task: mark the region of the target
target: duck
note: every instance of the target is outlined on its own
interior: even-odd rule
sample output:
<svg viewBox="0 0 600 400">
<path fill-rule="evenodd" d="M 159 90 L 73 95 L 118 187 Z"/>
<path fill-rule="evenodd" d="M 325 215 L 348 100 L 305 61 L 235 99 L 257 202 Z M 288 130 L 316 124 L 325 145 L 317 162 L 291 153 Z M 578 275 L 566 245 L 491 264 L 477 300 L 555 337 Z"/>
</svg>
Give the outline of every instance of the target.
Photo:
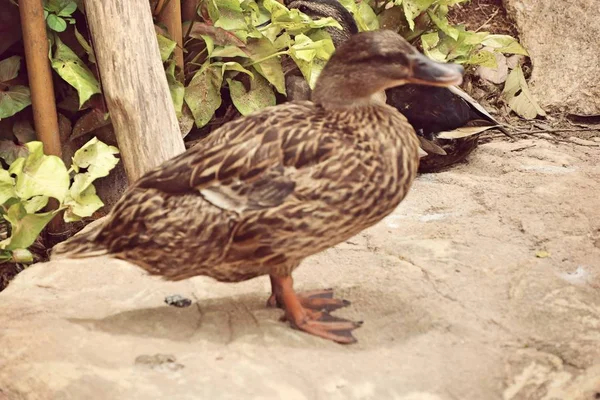
<svg viewBox="0 0 600 400">
<path fill-rule="evenodd" d="M 385 91 L 387 103 L 396 108 L 404 115 L 416 130 L 422 151 L 419 168 L 420 173 L 440 172 L 466 159 L 477 146 L 481 132 L 491 128 L 497 128 L 510 137 L 509 132 L 480 104 L 457 86 L 442 87 L 417 84 L 398 85 Z M 332 17 L 340 24 L 341 28 L 333 27 L 325 28 L 336 48 L 360 31 L 351 13 L 337 0 L 286 0 L 285 5 L 290 9 L 297 9 L 314 19 Z M 285 77 L 288 88 L 288 99 L 309 98 L 310 89 L 307 84 L 295 70 Z"/>
<path fill-rule="evenodd" d="M 283 308 L 285 320 L 295 329 L 339 343 L 356 342 L 353 332 L 361 323 L 332 316 L 331 311 L 350 305 L 349 301 L 335 297 L 332 289 L 301 292 L 294 291 L 292 274 L 305 258 L 346 240 L 378 222 L 393 211 L 407 194 L 417 173 L 419 143 L 413 128 L 399 111 L 385 103 L 379 93 L 391 87 L 413 81 L 442 86 L 457 84 L 462 80 L 463 68 L 457 65 L 437 63 L 425 57 L 399 35 L 391 31 L 356 33 L 337 49 L 325 66 L 312 93 L 312 101 L 288 102 L 269 107 L 223 125 L 193 147 L 149 171 L 131 185 L 100 225 L 55 246 L 51 259 L 109 256 L 135 264 L 150 274 L 174 281 L 205 275 L 221 282 L 238 282 L 269 275 L 272 289 L 267 305 Z"/>
</svg>

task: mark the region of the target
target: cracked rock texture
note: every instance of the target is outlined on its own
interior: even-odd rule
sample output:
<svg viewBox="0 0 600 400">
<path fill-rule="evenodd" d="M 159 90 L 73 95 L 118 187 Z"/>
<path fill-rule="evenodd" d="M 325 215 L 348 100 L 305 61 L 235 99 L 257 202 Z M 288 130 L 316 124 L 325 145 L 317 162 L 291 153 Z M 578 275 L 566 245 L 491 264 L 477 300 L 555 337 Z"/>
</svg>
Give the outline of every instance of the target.
<svg viewBox="0 0 600 400">
<path fill-rule="evenodd" d="M 555 145 L 542 140 L 486 143 L 471 158 L 470 163 L 442 173 L 420 176 L 407 200 L 383 222 L 340 246 L 308 259 L 295 275 L 298 290 L 333 287 L 353 304 L 336 313 L 366 323 L 355 332 L 360 343 L 344 347 L 293 330 L 278 320 L 282 311 L 264 308 L 269 286 L 266 277 L 239 284 L 221 284 L 202 277 L 175 283 L 150 277 L 129 263 L 103 258 L 37 264 L 20 274 L 0 296 L 0 400 L 55 399 L 299 399 L 501 400 L 591 400 L 600 398 L 600 210 L 598 200 L 600 148 L 567 144 Z M 174 294 L 193 300 L 188 308 L 169 307 L 163 300 Z"/>
<path fill-rule="evenodd" d="M 533 65 L 533 69 L 530 84 L 532 92 L 542 107 L 549 111 L 558 111 L 586 115 L 600 115 L 600 82 L 597 78 L 600 74 L 600 24 L 597 19 L 600 6 L 598 0 L 558 0 L 554 1 L 526 0 L 504 0 L 504 5 L 516 24 L 520 34 L 521 41 L 530 54 Z"/>
</svg>

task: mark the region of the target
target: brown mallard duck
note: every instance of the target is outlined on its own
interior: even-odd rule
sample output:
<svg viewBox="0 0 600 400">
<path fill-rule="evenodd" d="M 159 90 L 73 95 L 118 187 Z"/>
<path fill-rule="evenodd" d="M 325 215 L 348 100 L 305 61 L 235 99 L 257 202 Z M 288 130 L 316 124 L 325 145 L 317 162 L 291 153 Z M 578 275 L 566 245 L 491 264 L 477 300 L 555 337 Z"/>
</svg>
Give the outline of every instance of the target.
<svg viewBox="0 0 600 400">
<path fill-rule="evenodd" d="M 507 135 L 507 132 L 483 107 L 467 94 L 456 86 L 444 87 L 436 87 L 417 84 L 407 84 L 386 90 L 387 103 L 397 108 L 408 120 L 415 129 L 422 148 L 426 154 L 420 159 L 419 172 L 433 172 L 442 170 L 464 160 L 477 146 L 480 132 L 495 126 Z M 337 0 L 285 0 L 286 6 L 291 9 L 297 9 L 314 19 L 319 18 L 331 17 L 340 23 L 342 29 L 331 27 L 326 28 L 336 48 L 359 31 L 352 14 Z M 292 101 L 296 93 L 301 93 L 301 97 L 308 97 L 309 89 L 305 81 L 299 77 L 291 75 L 287 79 Z M 302 83 L 306 89 L 298 89 Z"/>
<path fill-rule="evenodd" d="M 416 174 L 418 162 L 418 141 L 412 127 L 398 111 L 382 102 L 377 94 L 390 87 L 414 81 L 436 85 L 458 84 L 462 78 L 463 67 L 433 62 L 419 53 L 399 35 L 390 31 L 358 33 L 338 49 L 323 70 L 313 93 L 313 102 L 291 102 L 268 108 L 223 125 L 197 145 L 146 174 L 131 186 L 112 210 L 103 224 L 88 233 L 77 236 L 55 248 L 53 257 L 87 257 L 105 254 L 134 263 L 150 273 L 173 281 L 202 275 L 226 282 L 238 282 L 264 275 L 271 277 L 272 293 L 269 303 L 283 308 L 287 319 L 294 328 L 344 344 L 356 341 L 350 332 L 360 324 L 330 316 L 329 311 L 348 305 L 347 301 L 334 298 L 330 290 L 295 294 L 291 274 L 304 258 L 340 243 L 379 221 L 394 210 L 407 193 Z"/>
</svg>

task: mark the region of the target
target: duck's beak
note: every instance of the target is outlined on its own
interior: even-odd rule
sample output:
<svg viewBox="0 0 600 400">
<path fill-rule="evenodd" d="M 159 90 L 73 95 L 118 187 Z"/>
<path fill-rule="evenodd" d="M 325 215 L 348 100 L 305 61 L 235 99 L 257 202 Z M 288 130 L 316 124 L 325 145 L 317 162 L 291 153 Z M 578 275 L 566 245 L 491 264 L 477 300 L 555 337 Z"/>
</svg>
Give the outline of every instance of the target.
<svg viewBox="0 0 600 400">
<path fill-rule="evenodd" d="M 464 69 L 462 66 L 455 64 L 435 62 L 419 52 L 409 57 L 412 75 L 407 79 L 408 83 L 412 83 L 436 86 L 447 86 L 458 85 L 462 83 Z"/>
</svg>

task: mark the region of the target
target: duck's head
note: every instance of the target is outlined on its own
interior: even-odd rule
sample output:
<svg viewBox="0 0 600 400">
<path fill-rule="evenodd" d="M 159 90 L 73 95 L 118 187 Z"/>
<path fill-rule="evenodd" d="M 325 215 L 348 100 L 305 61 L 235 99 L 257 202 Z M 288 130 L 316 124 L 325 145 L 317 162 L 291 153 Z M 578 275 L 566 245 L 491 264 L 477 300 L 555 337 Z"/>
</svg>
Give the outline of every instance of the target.
<svg viewBox="0 0 600 400">
<path fill-rule="evenodd" d="M 358 33 L 358 28 L 352 14 L 337 0 L 285 0 L 284 2 L 288 9 L 296 9 L 309 16 L 313 19 L 331 17 L 337 21 L 341 26 L 341 30 L 336 27 L 331 27 L 325 28 L 329 34 L 336 48 L 350 38 L 351 35 Z"/>
<path fill-rule="evenodd" d="M 398 34 L 389 29 L 355 34 L 337 48 L 320 75 L 312 95 L 312 100 L 326 108 L 345 108 L 362 106 L 381 101 L 380 93 L 389 88 L 409 83 L 436 86 L 448 86 L 461 84 L 464 70 L 460 65 L 436 62 L 423 55 Z"/>
</svg>

